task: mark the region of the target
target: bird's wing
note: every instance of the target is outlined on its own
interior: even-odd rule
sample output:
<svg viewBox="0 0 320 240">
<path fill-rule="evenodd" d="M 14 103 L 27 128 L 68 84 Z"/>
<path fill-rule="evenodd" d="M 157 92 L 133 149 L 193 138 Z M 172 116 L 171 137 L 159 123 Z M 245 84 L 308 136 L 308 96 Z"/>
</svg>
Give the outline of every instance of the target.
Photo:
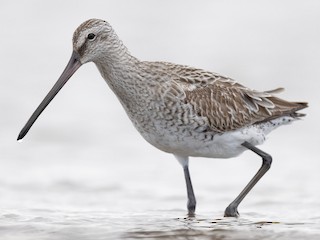
<svg viewBox="0 0 320 240">
<path fill-rule="evenodd" d="M 261 92 L 249 89 L 239 84 L 233 80 L 217 74 L 203 71 L 195 70 L 186 74 L 182 74 L 183 72 L 177 72 L 174 78 L 174 82 L 184 91 L 184 97 L 182 100 L 186 104 L 191 104 L 198 116 L 205 117 L 208 121 L 210 129 L 217 132 L 222 132 L 234 130 L 256 123 L 267 121 L 281 116 L 293 114 L 298 110 L 308 106 L 304 103 L 287 102 L 272 95 L 284 89 L 279 88 L 274 90 Z"/>
</svg>

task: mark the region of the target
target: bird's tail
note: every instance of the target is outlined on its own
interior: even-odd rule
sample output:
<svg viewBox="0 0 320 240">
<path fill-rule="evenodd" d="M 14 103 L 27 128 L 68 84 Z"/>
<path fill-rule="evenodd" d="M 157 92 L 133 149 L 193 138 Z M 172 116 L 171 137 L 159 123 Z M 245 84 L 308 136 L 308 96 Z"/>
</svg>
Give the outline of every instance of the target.
<svg viewBox="0 0 320 240">
<path fill-rule="evenodd" d="M 297 109 L 289 115 L 294 118 L 299 119 L 306 116 L 306 114 L 297 112 L 298 111 L 308 107 L 308 103 L 306 102 L 294 102 L 296 103 L 293 103 L 297 105 Z"/>
</svg>

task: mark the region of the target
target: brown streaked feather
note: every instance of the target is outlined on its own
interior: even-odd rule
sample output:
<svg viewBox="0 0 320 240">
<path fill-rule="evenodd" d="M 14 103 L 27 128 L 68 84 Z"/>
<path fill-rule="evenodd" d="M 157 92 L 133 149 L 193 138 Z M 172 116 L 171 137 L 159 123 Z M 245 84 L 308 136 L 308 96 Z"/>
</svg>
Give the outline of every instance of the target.
<svg viewBox="0 0 320 240">
<path fill-rule="evenodd" d="M 307 103 L 289 102 L 273 96 L 273 94 L 283 90 L 280 88 L 274 90 L 262 92 L 252 90 L 241 85 L 230 79 L 227 79 L 223 77 L 222 80 L 211 81 L 210 84 L 199 86 L 193 89 L 190 87 L 185 87 L 185 97 L 184 101 L 192 105 L 199 116 L 205 117 L 209 120 L 210 129 L 217 132 L 222 132 L 234 130 L 257 123 L 268 121 L 275 118 L 287 115 L 296 116 L 295 112 L 308 106 Z M 185 80 L 183 80 L 184 85 Z"/>
</svg>

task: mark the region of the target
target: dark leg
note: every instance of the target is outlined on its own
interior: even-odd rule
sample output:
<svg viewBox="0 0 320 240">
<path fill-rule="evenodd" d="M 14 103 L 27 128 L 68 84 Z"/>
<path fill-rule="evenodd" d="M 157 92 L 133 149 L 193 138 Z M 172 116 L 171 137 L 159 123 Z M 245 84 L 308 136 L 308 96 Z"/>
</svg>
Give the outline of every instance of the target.
<svg viewBox="0 0 320 240">
<path fill-rule="evenodd" d="M 185 179 L 186 183 L 188 200 L 187 204 L 188 212 L 189 216 L 194 216 L 195 212 L 196 204 L 196 200 L 193 189 L 190 176 L 189 169 L 188 167 L 189 163 L 188 157 L 177 155 L 175 155 L 175 156 L 182 166 L 183 167 Z"/>
<path fill-rule="evenodd" d="M 194 215 L 196 206 L 196 201 L 192 185 L 189 170 L 188 165 L 183 167 L 184 171 L 185 178 L 186 182 L 187 189 L 188 201 L 187 203 L 188 213 L 191 217 L 192 216 Z"/>
<path fill-rule="evenodd" d="M 270 169 L 272 161 L 272 157 L 268 154 L 257 148 L 251 144 L 247 142 L 245 142 L 241 145 L 249 149 L 257 154 L 261 157 L 262 157 L 263 162 L 261 167 L 256 174 L 252 179 L 237 197 L 234 201 L 230 203 L 230 205 L 226 208 L 224 216 L 227 217 L 237 217 L 239 216 L 238 209 L 237 211 L 238 206 L 245 197 L 260 179 L 266 172 Z"/>
</svg>

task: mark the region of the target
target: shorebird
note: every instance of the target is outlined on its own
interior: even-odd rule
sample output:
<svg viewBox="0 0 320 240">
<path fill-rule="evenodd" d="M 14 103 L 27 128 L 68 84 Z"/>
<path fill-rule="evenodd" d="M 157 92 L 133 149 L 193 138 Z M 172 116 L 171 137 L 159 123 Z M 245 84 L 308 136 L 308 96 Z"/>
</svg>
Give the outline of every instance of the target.
<svg viewBox="0 0 320 240">
<path fill-rule="evenodd" d="M 272 161 L 272 156 L 256 147 L 264 142 L 267 134 L 279 126 L 290 123 L 306 115 L 296 112 L 308 106 L 306 102 L 289 102 L 273 96 L 284 89 L 280 88 L 269 91 L 257 91 L 246 87 L 229 78 L 219 74 L 192 67 L 165 62 L 155 62 L 141 61 L 131 55 L 108 22 L 97 19 L 90 19 L 81 24 L 73 34 L 73 50 L 71 58 L 59 79 L 32 115 L 19 134 L 18 140 L 22 139 L 42 112 L 78 68 L 85 63 L 94 62 L 106 82 L 118 98 L 135 127 L 146 141 L 162 151 L 173 154 L 183 167 L 187 191 L 187 207 L 189 215 L 195 215 L 196 201 L 189 172 L 189 157 L 226 158 L 236 157 L 248 149 L 259 155 L 262 159 L 262 165 L 255 175 L 238 196 L 229 204 L 224 213 L 225 217 L 239 217 L 238 206 L 253 187 L 270 168 Z"/>
</svg>

